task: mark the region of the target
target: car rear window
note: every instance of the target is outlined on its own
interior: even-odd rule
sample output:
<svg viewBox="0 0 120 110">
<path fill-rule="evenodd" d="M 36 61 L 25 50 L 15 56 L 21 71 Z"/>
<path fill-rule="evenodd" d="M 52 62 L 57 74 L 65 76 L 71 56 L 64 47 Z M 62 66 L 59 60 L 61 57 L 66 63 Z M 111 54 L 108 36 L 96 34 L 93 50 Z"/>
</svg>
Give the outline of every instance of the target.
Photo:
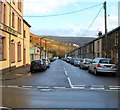
<svg viewBox="0 0 120 110">
<path fill-rule="evenodd" d="M 41 60 L 34 60 L 36 61 L 32 61 L 31 64 L 32 65 L 36 64 L 36 63 L 40 64 L 41 62 Z"/>
<path fill-rule="evenodd" d="M 91 62 L 93 60 L 89 59 L 84 60 L 87 62 Z"/>
<path fill-rule="evenodd" d="M 113 63 L 112 59 L 102 59 L 98 62 L 100 63 L 111 64 L 113 64 Z"/>
</svg>

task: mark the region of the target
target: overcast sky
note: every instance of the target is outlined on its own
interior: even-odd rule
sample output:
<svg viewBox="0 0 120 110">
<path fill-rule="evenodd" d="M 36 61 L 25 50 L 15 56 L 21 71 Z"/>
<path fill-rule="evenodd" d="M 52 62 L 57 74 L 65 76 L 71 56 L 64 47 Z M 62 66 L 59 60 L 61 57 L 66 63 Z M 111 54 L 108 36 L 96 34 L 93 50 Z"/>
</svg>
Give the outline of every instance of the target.
<svg viewBox="0 0 120 110">
<path fill-rule="evenodd" d="M 24 0 L 24 19 L 32 26 L 31 28 L 31 32 L 38 35 L 45 35 L 64 36 L 71 36 L 84 37 L 89 36 L 93 37 L 96 36 L 99 31 L 102 31 L 104 34 L 104 11 L 103 6 L 104 0 L 103 1 L 102 3 L 102 0 Z M 118 25 L 118 1 L 120 0 L 108 0 L 107 3 L 107 27 L 108 31 L 109 31 L 117 27 Z M 58 16 L 48 16 L 49 15 L 51 15 L 62 14 L 77 11 L 80 10 L 80 11 L 75 13 Z M 95 20 L 92 25 L 90 28 L 89 27 L 92 22 L 94 19 L 95 19 Z M 100 10 L 98 17 L 97 15 Z M 87 9 L 83 11 L 82 9 Z M 47 16 L 49 17 L 44 17 L 42 16 Z M 86 31 L 88 28 L 90 29 L 87 31 Z M 89 8 L 89 7 L 93 7 L 94 8 Z M 100 12 L 101 7 L 102 9 Z M 96 20 L 95 18 L 97 16 Z"/>
</svg>

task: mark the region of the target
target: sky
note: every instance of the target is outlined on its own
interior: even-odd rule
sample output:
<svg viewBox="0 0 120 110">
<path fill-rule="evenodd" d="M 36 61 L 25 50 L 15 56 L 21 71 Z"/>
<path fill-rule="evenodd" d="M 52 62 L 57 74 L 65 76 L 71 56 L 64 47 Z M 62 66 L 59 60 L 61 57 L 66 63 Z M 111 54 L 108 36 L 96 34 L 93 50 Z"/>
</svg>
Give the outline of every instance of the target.
<svg viewBox="0 0 120 110">
<path fill-rule="evenodd" d="M 37 35 L 45 35 L 71 37 L 97 37 L 97 33 L 101 30 L 104 35 L 104 10 L 103 6 L 104 0 L 24 0 L 24 18 L 31 26 L 31 32 Z M 108 32 L 113 29 L 117 27 L 118 27 L 118 1 L 120 0 L 108 0 L 107 2 L 106 0 L 107 6 L 107 28 Z M 56 16 L 50 16 L 52 15 L 58 15 Z M 64 14 L 66 13 L 71 13 L 69 14 Z M 74 12 L 72 13 L 69 12 Z"/>
</svg>

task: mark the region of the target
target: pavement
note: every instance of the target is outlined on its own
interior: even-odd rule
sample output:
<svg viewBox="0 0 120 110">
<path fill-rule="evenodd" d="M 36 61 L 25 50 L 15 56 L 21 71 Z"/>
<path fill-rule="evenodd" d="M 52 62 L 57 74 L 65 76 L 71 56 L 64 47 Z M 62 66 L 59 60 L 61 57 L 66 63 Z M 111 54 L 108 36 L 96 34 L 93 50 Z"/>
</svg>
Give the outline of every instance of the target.
<svg viewBox="0 0 120 110">
<path fill-rule="evenodd" d="M 30 71 L 30 66 L 24 66 L 26 67 L 22 67 L 14 70 L 6 73 L 0 74 L 0 81 L 8 80 L 17 79 L 29 73 Z"/>
</svg>

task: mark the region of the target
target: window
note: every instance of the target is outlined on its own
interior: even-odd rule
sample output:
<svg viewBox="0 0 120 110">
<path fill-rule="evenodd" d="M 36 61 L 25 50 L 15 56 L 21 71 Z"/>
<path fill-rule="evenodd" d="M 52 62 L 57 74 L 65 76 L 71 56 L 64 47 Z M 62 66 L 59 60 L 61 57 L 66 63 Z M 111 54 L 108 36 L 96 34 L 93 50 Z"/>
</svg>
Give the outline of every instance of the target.
<svg viewBox="0 0 120 110">
<path fill-rule="evenodd" d="M 11 63 L 15 63 L 15 44 L 14 40 L 11 40 L 10 49 L 10 59 Z"/>
<path fill-rule="evenodd" d="M 97 51 L 99 51 L 99 40 L 97 43 Z"/>
<path fill-rule="evenodd" d="M 2 12 L 1 14 L 2 10 L 2 1 L 0 1 L 0 22 L 2 18 Z"/>
<path fill-rule="evenodd" d="M 21 60 L 21 44 L 22 43 L 18 42 L 17 47 L 17 58 L 18 56 L 17 61 L 20 62 Z"/>
<path fill-rule="evenodd" d="M 115 40 L 115 46 L 119 45 L 118 44 L 118 33 L 116 33 Z"/>
<path fill-rule="evenodd" d="M 0 37 L 0 61 L 3 60 L 7 59 L 6 58 L 6 38 L 4 37 Z"/>
<path fill-rule="evenodd" d="M 18 32 L 22 33 L 21 32 L 21 20 L 18 16 Z"/>
<path fill-rule="evenodd" d="M 6 5 L 4 3 L 4 7 L 3 11 L 4 9 L 3 14 L 3 22 L 5 25 L 6 21 Z"/>
<path fill-rule="evenodd" d="M 18 8 L 21 12 L 22 8 L 22 2 L 18 1 Z"/>
<path fill-rule="evenodd" d="M 26 31 L 24 29 L 24 38 L 26 38 Z"/>
<path fill-rule="evenodd" d="M 12 3 L 15 4 L 15 0 L 12 0 Z"/>
<path fill-rule="evenodd" d="M 12 26 L 14 29 L 15 25 L 15 21 L 14 16 L 14 12 L 12 12 Z"/>
</svg>

